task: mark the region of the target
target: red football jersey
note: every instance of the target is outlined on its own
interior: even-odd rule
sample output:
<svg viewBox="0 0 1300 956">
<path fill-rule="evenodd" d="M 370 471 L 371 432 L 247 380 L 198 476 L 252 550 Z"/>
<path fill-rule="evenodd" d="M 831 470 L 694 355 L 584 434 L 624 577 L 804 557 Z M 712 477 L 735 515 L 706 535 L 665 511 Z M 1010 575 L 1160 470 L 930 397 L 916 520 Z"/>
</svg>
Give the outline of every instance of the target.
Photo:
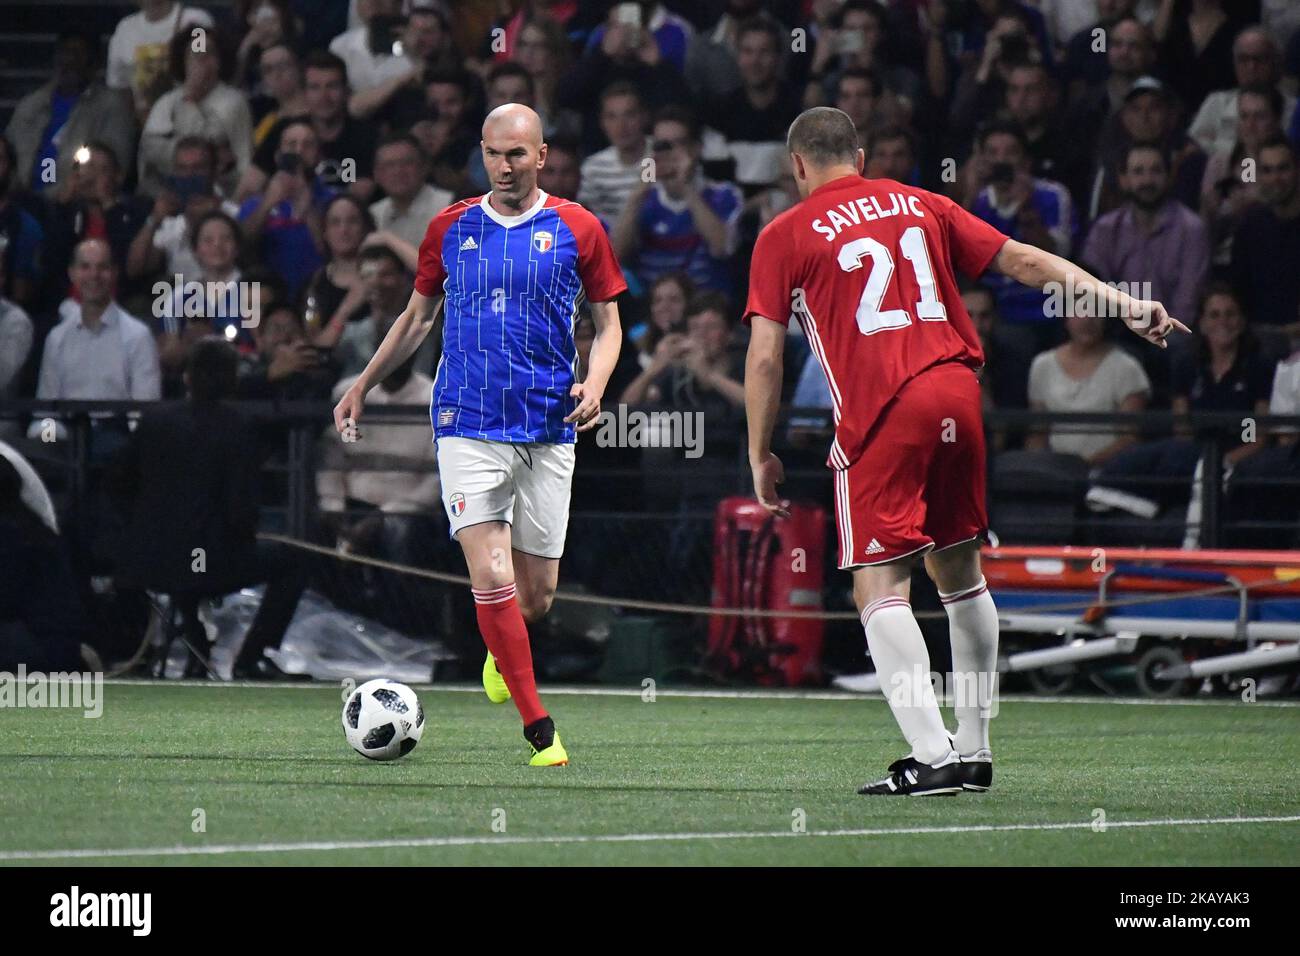
<svg viewBox="0 0 1300 956">
<path fill-rule="evenodd" d="M 943 196 L 892 181 L 852 175 L 828 182 L 772 221 L 758 237 L 752 256 L 749 293 L 744 320 L 756 315 L 785 324 L 796 316 L 829 384 L 836 430 L 827 464 L 843 470 L 859 457 L 879 413 L 910 379 L 938 362 L 957 361 L 978 369 L 985 361 L 978 336 L 960 297 L 953 264 L 972 279 L 982 274 L 1008 237 Z"/>
</svg>

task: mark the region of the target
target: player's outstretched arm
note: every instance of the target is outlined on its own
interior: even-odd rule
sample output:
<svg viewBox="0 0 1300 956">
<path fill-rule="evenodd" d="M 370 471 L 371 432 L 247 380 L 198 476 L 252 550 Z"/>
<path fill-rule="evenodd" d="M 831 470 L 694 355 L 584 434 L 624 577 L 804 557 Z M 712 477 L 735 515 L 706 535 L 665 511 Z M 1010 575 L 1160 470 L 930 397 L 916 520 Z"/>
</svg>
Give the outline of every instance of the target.
<svg viewBox="0 0 1300 956">
<path fill-rule="evenodd" d="M 783 358 L 786 330 L 784 325 L 756 314 L 751 317 L 751 334 L 746 360 L 744 388 L 749 440 L 749 455 L 756 496 L 761 505 L 770 512 L 781 517 L 789 517 L 789 502 L 779 499 L 776 487 L 784 479 L 782 462 L 771 452 L 771 441 L 778 414 L 783 373 Z"/>
<path fill-rule="evenodd" d="M 1091 296 L 1105 315 L 1118 315 L 1133 332 L 1162 348 L 1167 347 L 1166 337 L 1174 330 L 1190 333 L 1190 329 L 1169 314 L 1160 302 L 1138 299 L 1097 279 L 1079 266 L 1061 257 L 1029 244 L 1008 240 L 1001 248 L 990 266 L 995 271 L 1028 286 L 1041 289 L 1050 282 Z"/>
<path fill-rule="evenodd" d="M 334 409 L 335 424 L 340 434 L 360 419 L 366 396 L 373 386 L 384 379 L 415 353 L 437 321 L 443 302 L 441 295 L 436 299 L 425 296 L 414 290 L 407 306 L 395 321 L 364 370 L 344 394 Z"/>
<path fill-rule="evenodd" d="M 578 403 L 573 412 L 565 418 L 564 422 L 576 422 L 578 431 L 586 431 L 597 426 L 601 412 L 601 402 L 610 377 L 615 369 L 621 349 L 622 333 L 617 303 L 612 301 L 591 303 L 591 311 L 596 332 L 589 357 L 586 378 L 572 386 L 571 395 L 577 399 Z"/>
</svg>

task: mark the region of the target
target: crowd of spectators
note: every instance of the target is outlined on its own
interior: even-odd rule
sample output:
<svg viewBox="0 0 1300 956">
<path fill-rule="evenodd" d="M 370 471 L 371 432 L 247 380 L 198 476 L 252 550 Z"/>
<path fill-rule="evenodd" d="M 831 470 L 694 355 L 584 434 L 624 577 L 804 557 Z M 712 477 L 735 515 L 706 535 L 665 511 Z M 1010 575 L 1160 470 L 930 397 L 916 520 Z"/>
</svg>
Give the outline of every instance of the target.
<svg viewBox="0 0 1300 956">
<path fill-rule="evenodd" d="M 867 159 L 866 173 L 943 192 L 1011 236 L 1078 260 L 1102 279 L 1162 302 L 1197 334 L 1166 352 L 1143 347 L 1062 295 L 988 277 L 965 292 L 988 355 L 983 380 L 988 407 L 1074 411 L 1205 410 L 1295 412 L 1300 402 L 1300 190 L 1297 156 L 1300 7 L 1282 0 L 645 0 L 629 3 L 522 0 L 496 5 L 434 0 L 241 0 L 215 11 L 170 0 L 145 0 L 105 38 L 70 29 L 59 33 L 50 80 L 17 104 L 0 146 L 0 397 L 148 400 L 183 396 L 187 360 L 204 336 L 222 336 L 239 351 L 237 396 L 328 400 L 359 372 L 409 295 L 420 242 L 430 217 L 450 202 L 488 189 L 478 145 L 484 113 L 503 102 L 525 102 L 541 114 L 549 150 L 540 188 L 586 205 L 606 226 L 630 283 L 620 307 L 629 338 L 605 402 L 653 403 L 710 414 L 718 447 L 733 449 L 743 415 L 741 311 L 752 240 L 768 221 L 798 200 L 783 143 L 787 126 L 803 107 L 834 104 L 855 121 Z M 1076 456 L 1095 473 L 1095 508 L 1131 506 L 1124 476 L 1162 471 L 1183 480 L 1195 472 L 1199 446 L 1183 437 L 1062 428 L 996 437 L 995 448 Z M 382 515 L 437 508 L 437 479 L 391 480 L 349 451 L 332 453 L 317 482 L 325 511 L 360 502 Z M 1294 435 L 1261 433 L 1246 444 L 1228 435 L 1225 460 L 1239 472 L 1254 458 L 1270 474 L 1298 474 Z M 379 387 L 378 402 L 426 402 L 438 346 L 434 342 Z M 785 396 L 804 408 L 827 404 L 824 382 L 794 330 Z M 433 451 L 396 426 L 367 448 L 426 466 Z"/>
</svg>

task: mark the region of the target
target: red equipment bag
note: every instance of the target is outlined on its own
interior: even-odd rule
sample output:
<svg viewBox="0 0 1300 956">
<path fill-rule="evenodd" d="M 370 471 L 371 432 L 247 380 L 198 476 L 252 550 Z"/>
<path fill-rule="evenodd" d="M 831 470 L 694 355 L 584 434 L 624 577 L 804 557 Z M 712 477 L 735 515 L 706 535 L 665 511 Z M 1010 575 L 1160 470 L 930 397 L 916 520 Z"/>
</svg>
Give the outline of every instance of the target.
<svg viewBox="0 0 1300 956">
<path fill-rule="evenodd" d="M 811 611 L 823 608 L 826 513 L 821 507 L 792 503 L 790 519 L 775 519 L 753 498 L 731 497 L 720 502 L 715 516 L 713 607 Z M 720 678 L 749 680 L 765 685 L 821 684 L 824 621 L 814 618 L 711 616 L 706 666 Z"/>
</svg>

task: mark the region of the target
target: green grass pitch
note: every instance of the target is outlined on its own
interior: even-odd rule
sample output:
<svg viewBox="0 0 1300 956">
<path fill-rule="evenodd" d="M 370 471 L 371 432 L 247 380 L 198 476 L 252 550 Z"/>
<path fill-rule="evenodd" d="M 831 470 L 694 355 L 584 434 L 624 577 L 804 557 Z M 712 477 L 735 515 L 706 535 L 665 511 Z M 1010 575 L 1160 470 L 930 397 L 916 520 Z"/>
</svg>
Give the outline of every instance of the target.
<svg viewBox="0 0 1300 956">
<path fill-rule="evenodd" d="M 1300 709 L 1296 702 L 1172 705 L 1004 700 L 994 724 L 995 788 L 989 794 L 927 799 L 863 798 L 853 791 L 905 751 L 883 700 L 708 696 L 555 694 L 546 698 L 575 763 L 565 768 L 529 768 L 514 708 L 492 706 L 478 693 L 419 688 L 429 723 L 419 748 L 391 765 L 370 763 L 348 749 L 339 723 L 339 688 L 118 684 L 105 686 L 103 717 L 87 720 L 78 710 L 0 710 L 0 762 L 7 770 L 0 810 L 0 863 L 170 864 L 531 864 L 853 864 L 1294 865 L 1300 858 Z M 124 856 L 48 854 L 72 850 L 129 850 Z M 1170 822 L 1282 817 L 1253 822 Z"/>
</svg>

